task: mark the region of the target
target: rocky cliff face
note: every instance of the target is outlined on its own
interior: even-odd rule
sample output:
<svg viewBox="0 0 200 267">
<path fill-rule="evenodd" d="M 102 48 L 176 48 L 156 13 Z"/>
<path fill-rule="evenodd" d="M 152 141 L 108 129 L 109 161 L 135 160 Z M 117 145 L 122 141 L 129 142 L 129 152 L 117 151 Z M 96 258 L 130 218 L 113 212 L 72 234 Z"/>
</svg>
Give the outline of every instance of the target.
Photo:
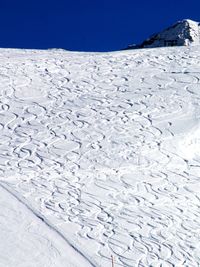
<svg viewBox="0 0 200 267">
<path fill-rule="evenodd" d="M 171 26 L 164 30 L 159 33 L 155 34 L 151 36 L 139 45 L 131 45 L 128 47 L 129 49 L 138 48 L 152 48 L 156 47 L 175 46 L 183 46 L 196 45 L 200 44 L 200 23 L 190 20 L 187 19 L 180 21 Z"/>
</svg>

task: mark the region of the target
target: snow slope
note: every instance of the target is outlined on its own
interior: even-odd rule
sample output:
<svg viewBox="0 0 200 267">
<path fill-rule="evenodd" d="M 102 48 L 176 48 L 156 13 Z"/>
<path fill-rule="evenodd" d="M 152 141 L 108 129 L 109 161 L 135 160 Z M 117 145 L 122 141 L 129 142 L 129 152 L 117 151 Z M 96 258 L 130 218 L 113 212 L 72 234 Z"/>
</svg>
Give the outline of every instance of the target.
<svg viewBox="0 0 200 267">
<path fill-rule="evenodd" d="M 163 48 L 147 50 L 137 50 L 108 53 L 78 53 L 59 50 L 37 51 L 0 49 L 0 238 L 0 266 L 13 267 L 20 266 L 54 266 L 58 267 L 79 266 L 111 266 L 111 254 L 114 258 L 115 267 L 122 266 L 200 266 L 200 200 L 199 196 L 200 184 L 200 122 L 200 46 L 189 47 Z"/>
</svg>

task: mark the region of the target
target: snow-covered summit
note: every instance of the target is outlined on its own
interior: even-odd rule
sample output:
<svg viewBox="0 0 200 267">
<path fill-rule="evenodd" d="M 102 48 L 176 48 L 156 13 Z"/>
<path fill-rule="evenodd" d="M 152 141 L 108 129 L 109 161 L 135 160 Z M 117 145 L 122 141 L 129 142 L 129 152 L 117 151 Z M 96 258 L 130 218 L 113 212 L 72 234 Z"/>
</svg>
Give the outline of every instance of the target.
<svg viewBox="0 0 200 267">
<path fill-rule="evenodd" d="M 140 44 L 135 46 L 136 45 L 131 45 L 127 48 L 151 48 L 155 47 L 176 46 L 183 46 L 196 45 L 200 44 L 200 23 L 198 22 L 193 21 L 189 19 L 184 19 L 184 20 L 176 22 L 176 23 L 166 29 L 165 29 L 159 33 L 153 35 Z"/>
</svg>

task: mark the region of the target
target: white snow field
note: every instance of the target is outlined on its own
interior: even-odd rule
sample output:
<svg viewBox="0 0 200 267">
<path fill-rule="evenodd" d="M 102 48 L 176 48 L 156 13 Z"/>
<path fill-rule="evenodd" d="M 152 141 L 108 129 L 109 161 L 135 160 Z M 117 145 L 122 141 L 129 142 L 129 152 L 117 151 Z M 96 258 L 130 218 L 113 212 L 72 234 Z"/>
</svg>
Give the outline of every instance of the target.
<svg viewBox="0 0 200 267">
<path fill-rule="evenodd" d="M 90 267 L 112 267 L 111 254 L 113 258 L 115 267 L 125 266 L 138 267 L 200 266 L 200 79 L 200 46 L 119 51 L 110 53 L 83 53 L 54 50 L 43 51 L 0 49 L 0 267 Z"/>
</svg>

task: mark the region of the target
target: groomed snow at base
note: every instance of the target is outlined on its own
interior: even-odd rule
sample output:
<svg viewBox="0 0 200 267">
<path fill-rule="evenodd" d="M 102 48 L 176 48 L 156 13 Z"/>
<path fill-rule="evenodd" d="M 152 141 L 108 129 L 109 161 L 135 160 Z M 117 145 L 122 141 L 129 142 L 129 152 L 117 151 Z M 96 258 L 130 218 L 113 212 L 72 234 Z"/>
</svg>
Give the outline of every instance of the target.
<svg viewBox="0 0 200 267">
<path fill-rule="evenodd" d="M 62 240 L 55 230 L 45 226 L 45 224 L 41 222 L 41 219 L 34 215 L 29 208 L 25 207 L 18 199 L 4 187 L 0 187 L 0 235 L 1 239 L 0 246 L 0 267 L 10 266 L 21 267 L 36 267 L 34 266 L 46 267 L 57 266 L 55 267 L 68 266 L 76 267 L 80 266 L 80 261 L 82 266 L 91 266 L 86 262 L 84 258 L 77 254 L 71 246 L 67 244 L 65 240 Z"/>
<path fill-rule="evenodd" d="M 107 53 L 80 53 L 57 50 L 41 51 L 0 49 L 0 56 L 0 239 L 0 267 L 33 266 L 63 267 L 78 266 L 111 266 L 111 254 L 114 258 L 115 267 L 194 266 L 200 266 L 200 200 L 199 196 L 200 184 L 200 125 L 199 121 L 200 109 L 200 46 L 186 47 L 148 49 Z"/>
</svg>

